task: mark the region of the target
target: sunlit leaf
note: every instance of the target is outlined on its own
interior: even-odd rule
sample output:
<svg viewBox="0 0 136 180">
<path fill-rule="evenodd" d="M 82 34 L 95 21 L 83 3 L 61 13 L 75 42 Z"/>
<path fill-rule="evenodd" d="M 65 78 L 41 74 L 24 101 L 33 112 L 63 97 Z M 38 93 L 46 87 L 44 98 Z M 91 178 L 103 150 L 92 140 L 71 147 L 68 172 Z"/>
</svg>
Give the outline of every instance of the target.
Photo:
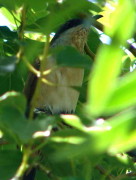
<svg viewBox="0 0 136 180">
<path fill-rule="evenodd" d="M 120 1 L 120 2 L 117 8 L 112 14 L 113 20 L 111 21 L 111 25 L 112 29 L 110 28 L 111 44 L 107 46 L 102 45 L 98 53 L 95 65 L 93 71 L 90 76 L 91 81 L 90 81 L 89 85 L 88 104 L 89 104 L 88 108 L 88 112 L 90 111 L 92 114 L 97 115 L 101 114 L 108 100 L 112 94 L 113 93 L 113 89 L 116 84 L 116 79 L 119 74 L 121 66 L 122 61 L 121 63 L 123 53 L 121 47 L 124 44 L 126 44 L 126 41 L 131 35 L 133 33 L 134 23 L 133 16 L 134 18 L 134 10 L 132 5 L 130 1 Z M 109 31 L 109 30 L 108 26 L 105 30 L 105 32 Z M 126 30 L 129 26 L 129 32 L 127 35 L 127 30 Z M 131 20 L 127 20 L 128 16 L 132 19 Z M 124 30 L 125 28 L 126 32 L 125 34 Z M 128 4 L 128 9 L 127 7 Z M 122 25 L 123 22 L 123 27 Z"/>
<path fill-rule="evenodd" d="M 110 112 L 114 112 L 119 111 L 125 108 L 127 108 L 131 106 L 134 106 L 136 103 L 136 72 L 131 73 L 127 74 L 120 79 L 118 80 L 117 85 L 114 91 L 114 92 L 109 100 L 109 101 L 106 106 L 106 111 L 108 110 Z"/>
</svg>

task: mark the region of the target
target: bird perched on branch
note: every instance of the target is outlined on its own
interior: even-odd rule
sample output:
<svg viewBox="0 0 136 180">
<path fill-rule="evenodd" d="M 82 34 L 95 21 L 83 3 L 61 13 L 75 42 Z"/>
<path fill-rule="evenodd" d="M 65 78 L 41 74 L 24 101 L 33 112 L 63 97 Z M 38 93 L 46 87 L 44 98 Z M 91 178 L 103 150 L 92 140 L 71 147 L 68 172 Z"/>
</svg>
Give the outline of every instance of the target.
<svg viewBox="0 0 136 180">
<path fill-rule="evenodd" d="M 42 83 L 38 92 L 40 93 L 37 96 L 35 107 L 47 113 L 48 114 L 59 114 L 63 113 L 65 114 L 69 114 L 74 112 L 76 107 L 79 95 L 78 91 L 72 88 L 72 86 L 82 86 L 83 79 L 84 73 L 84 69 L 80 68 L 63 67 L 59 67 L 44 77 L 50 82 L 55 84 L 55 86 L 52 86 L 48 84 L 44 83 Z M 76 18 L 78 19 L 72 19 L 68 21 L 63 25 L 60 28 L 50 43 L 50 48 L 54 48 L 60 46 L 71 46 L 75 48 L 81 53 L 85 53 L 84 49 L 87 42 L 87 38 L 89 31 L 90 28 L 84 19 Z M 37 81 L 37 76 L 32 73 L 30 73 L 24 90 L 24 93 L 27 98 L 28 102 L 28 105 L 31 106 L 33 95 L 36 87 Z M 47 70 L 55 66 L 56 66 L 56 62 L 55 58 L 52 54 L 51 56 L 47 57 L 45 70 Z M 36 61 L 35 66 L 36 69 L 39 69 L 40 67 L 39 61 Z M 24 180 L 26 180 L 31 179 L 30 174 L 27 176 L 25 176 Z M 94 19 L 98 19 L 102 16 L 98 16 Z"/>
<path fill-rule="evenodd" d="M 71 86 L 81 86 L 82 84 L 84 74 L 84 70 L 79 68 L 62 67 L 58 67 L 58 68 L 49 74 L 45 77 L 49 82 L 54 83 L 54 86 L 49 85 L 45 83 L 42 83 L 36 102 L 36 107 L 34 108 L 38 108 L 51 113 L 51 114 L 70 113 L 74 112 L 76 107 L 79 95 L 79 92 L 72 88 Z M 72 19 L 67 22 L 63 25 L 61 27 L 56 34 L 52 40 L 50 44 L 50 48 L 54 48 L 60 46 L 71 46 L 77 49 L 80 53 L 84 53 L 84 48 L 86 43 L 89 30 L 89 28 L 84 22 L 84 20 L 80 19 Z M 30 105 L 34 92 L 36 86 L 37 78 L 33 73 L 31 73 L 28 78 L 24 91 L 28 101 L 29 106 Z M 56 66 L 56 61 L 53 55 L 52 55 L 47 58 L 45 70 L 49 69 L 55 66 Z M 36 70 L 40 68 L 39 61 L 36 61 L 35 66 Z"/>
</svg>

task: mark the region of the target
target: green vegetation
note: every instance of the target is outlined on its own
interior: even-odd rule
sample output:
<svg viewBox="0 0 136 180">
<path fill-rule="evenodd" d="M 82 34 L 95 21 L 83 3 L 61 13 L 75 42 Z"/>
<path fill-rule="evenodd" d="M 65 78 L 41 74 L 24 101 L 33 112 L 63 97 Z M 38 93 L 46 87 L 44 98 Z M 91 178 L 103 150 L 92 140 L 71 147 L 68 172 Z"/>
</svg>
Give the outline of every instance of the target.
<svg viewBox="0 0 136 180">
<path fill-rule="evenodd" d="M 0 0 L 0 12 L 8 19 L 11 24 L 12 30 L 5 26 L 0 26 L 0 129 L 0 180 L 8 180 L 14 177 L 21 177 L 25 171 L 33 167 L 37 167 L 36 180 L 103 180 L 108 179 L 113 180 L 127 180 L 136 179 L 136 169 L 134 159 L 128 156 L 125 152 L 136 148 L 136 73 L 134 68 L 135 62 L 136 50 L 132 44 L 136 39 L 136 34 L 135 30 L 136 20 L 135 8 L 136 8 L 135 0 L 96 0 L 96 2 L 84 0 L 65 0 L 61 2 L 56 0 Z M 32 64 L 37 57 L 46 58 L 49 53 L 48 48 L 50 34 L 58 29 L 58 27 L 68 19 L 79 16 L 79 14 L 87 14 L 90 16 L 102 13 L 103 17 L 91 26 L 90 33 L 88 39 L 88 44 L 90 51 L 94 53 L 95 58 L 77 53 L 74 49 L 70 47 L 59 49 L 55 52 L 58 59 L 58 66 L 62 66 L 81 67 L 85 68 L 85 74 L 84 81 L 75 115 L 48 116 L 44 114 L 40 114 L 33 122 L 32 117 L 33 108 L 29 118 L 25 118 L 26 104 L 26 99 L 22 93 L 29 70 L 38 75 L 40 73 L 33 68 Z M 103 44 L 100 40 L 101 33 L 108 35 L 111 39 L 109 44 Z M 75 61 L 69 61 L 69 57 L 74 57 Z M 58 131 L 51 130 L 53 127 L 57 127 Z M 127 42 L 131 39 L 131 45 Z M 101 30 L 100 34 L 96 29 Z M 65 60 L 62 62 L 63 56 Z"/>
</svg>

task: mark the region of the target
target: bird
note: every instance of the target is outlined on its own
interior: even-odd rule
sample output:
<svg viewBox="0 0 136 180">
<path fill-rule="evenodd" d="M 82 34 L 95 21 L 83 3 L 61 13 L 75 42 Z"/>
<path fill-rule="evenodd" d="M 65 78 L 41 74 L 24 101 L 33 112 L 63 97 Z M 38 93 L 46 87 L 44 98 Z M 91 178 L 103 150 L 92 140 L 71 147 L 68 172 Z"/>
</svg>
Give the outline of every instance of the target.
<svg viewBox="0 0 136 180">
<path fill-rule="evenodd" d="M 81 87 L 82 85 L 84 74 L 84 69 L 82 68 L 60 67 L 59 67 L 45 77 L 50 82 L 54 83 L 55 85 L 56 86 L 52 86 L 42 82 L 39 92 L 37 100 L 36 107 L 34 108 L 38 108 L 41 110 L 51 114 L 62 114 L 60 113 L 69 114 L 74 113 L 75 111 L 79 95 L 78 91 L 72 88 L 72 86 L 74 86 Z M 70 46 L 74 48 L 79 52 L 83 54 L 84 53 L 84 48 L 87 41 L 87 38 L 89 31 L 90 28 L 85 24 L 83 19 L 76 18 L 78 19 L 72 19 L 68 21 L 63 25 L 62 25 L 53 38 L 50 43 L 50 48 L 52 49 L 61 46 Z M 35 89 L 37 81 L 37 76 L 32 73 L 30 73 L 28 78 L 24 89 L 24 93 L 27 99 L 28 104 L 30 105 Z M 54 56 L 50 55 L 47 59 L 46 61 L 46 65 L 45 70 L 51 69 L 52 68 L 56 66 L 56 61 Z M 39 70 L 40 66 L 39 61 L 36 61 L 34 67 Z"/>
<path fill-rule="evenodd" d="M 54 83 L 55 85 L 56 86 L 52 86 L 48 84 L 44 83 L 42 83 L 40 87 L 38 96 L 37 96 L 35 108 L 48 114 L 54 115 L 59 114 L 70 114 L 74 113 L 76 108 L 79 96 L 79 91 L 75 90 L 77 89 L 72 88 L 72 86 L 76 86 L 81 87 L 83 82 L 84 74 L 84 69 L 82 68 L 64 67 L 58 67 L 53 71 L 47 75 L 46 74 L 46 79 L 50 82 Z M 50 47 L 49 48 L 51 49 L 62 46 L 64 47 L 66 46 L 70 46 L 76 49 L 79 53 L 84 54 L 85 52 L 85 47 L 90 29 L 90 25 L 87 24 L 84 18 L 74 18 L 69 20 L 60 27 L 53 38 L 50 43 Z M 24 93 L 27 99 L 27 102 L 28 106 L 31 106 L 31 102 L 33 97 L 37 82 L 37 78 L 35 74 L 31 73 L 29 73 L 24 90 Z M 52 68 L 56 66 L 56 61 L 55 56 L 52 54 L 47 57 L 45 70 L 51 69 Z M 24 175 L 24 176 L 23 180 L 34 180 L 35 173 L 35 169 L 33 169 Z M 35 60 L 34 66 L 38 71 L 40 68 L 40 61 Z M 98 15 L 95 19 L 102 17 Z"/>
</svg>

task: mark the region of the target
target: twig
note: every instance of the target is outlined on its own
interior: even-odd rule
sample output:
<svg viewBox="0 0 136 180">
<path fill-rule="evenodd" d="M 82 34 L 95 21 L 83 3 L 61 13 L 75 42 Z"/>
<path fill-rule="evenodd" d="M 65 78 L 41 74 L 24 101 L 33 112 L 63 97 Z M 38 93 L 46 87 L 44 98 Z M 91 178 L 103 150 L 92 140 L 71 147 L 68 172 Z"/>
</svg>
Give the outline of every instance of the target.
<svg viewBox="0 0 136 180">
<path fill-rule="evenodd" d="M 87 55 L 89 55 L 91 58 L 92 59 L 94 60 L 95 59 L 95 55 L 90 49 L 87 43 L 86 42 L 84 49 Z"/>
<path fill-rule="evenodd" d="M 30 71 L 36 75 L 38 77 L 40 77 L 40 71 L 38 71 L 38 70 L 33 67 L 35 66 L 33 66 L 29 63 L 25 57 L 22 57 L 22 59 Z"/>
<path fill-rule="evenodd" d="M 99 170 L 100 173 L 104 175 L 106 175 L 104 176 L 111 180 L 115 180 L 115 177 L 107 172 L 104 168 L 99 165 L 98 164 L 95 168 L 98 170 Z"/>
<path fill-rule="evenodd" d="M 113 180 L 121 180 L 128 177 L 136 177 L 136 173 L 129 173 L 127 174 L 123 174 L 118 176 Z"/>
<path fill-rule="evenodd" d="M 25 149 L 25 153 L 24 151 L 22 162 L 15 175 L 12 179 L 13 180 L 17 180 L 21 178 L 24 174 L 28 168 L 29 167 L 28 164 L 29 157 L 31 156 L 32 152 L 30 148 L 31 147 L 27 147 L 27 149 Z"/>
</svg>

